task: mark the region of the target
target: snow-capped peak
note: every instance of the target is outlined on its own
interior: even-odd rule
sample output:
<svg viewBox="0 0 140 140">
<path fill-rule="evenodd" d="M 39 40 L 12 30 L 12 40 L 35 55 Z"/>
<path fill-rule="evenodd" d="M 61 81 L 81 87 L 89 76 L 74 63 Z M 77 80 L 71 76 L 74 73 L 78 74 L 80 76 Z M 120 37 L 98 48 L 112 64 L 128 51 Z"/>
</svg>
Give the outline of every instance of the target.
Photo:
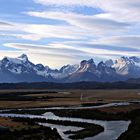
<svg viewBox="0 0 140 140">
<path fill-rule="evenodd" d="M 137 63 L 140 63 L 140 58 L 135 56 L 131 56 L 133 57 L 129 57 L 130 59 Z"/>
<path fill-rule="evenodd" d="M 4 57 L 1 61 L 1 69 L 3 69 L 11 72 L 17 74 L 26 73 L 30 73 L 32 71 L 34 64 L 29 61 L 28 62 L 28 58 L 27 55 L 23 54 L 22 55 L 16 58 L 6 57 Z"/>
<path fill-rule="evenodd" d="M 108 59 L 110 60 L 106 60 L 105 63 L 108 67 L 112 67 L 114 63 L 112 59 Z"/>
<path fill-rule="evenodd" d="M 28 58 L 27 55 L 23 54 L 22 55 L 16 58 L 6 57 L 3 58 L 1 62 L 3 63 L 16 64 L 21 64 L 26 62 L 27 60 L 28 62 Z"/>
<path fill-rule="evenodd" d="M 106 65 L 102 60 L 98 65 L 103 66 L 101 67 L 106 67 Z"/>
<path fill-rule="evenodd" d="M 134 56 L 132 57 L 122 57 L 118 59 L 114 62 L 111 59 L 104 62 L 102 61 L 97 64 L 96 65 L 93 59 L 85 60 L 81 61 L 80 65 L 64 65 L 62 68 L 58 69 L 52 69 L 47 66 L 41 65 L 43 64 L 38 64 L 36 65 L 29 61 L 27 56 L 26 54 L 22 54 L 22 55 L 16 58 L 4 57 L 0 62 L 0 72 L 5 74 L 9 73 L 8 74 L 14 77 L 18 77 L 18 78 L 22 77 L 21 82 L 23 77 L 24 80 L 24 76 L 27 74 L 39 78 L 44 79 L 44 80 L 49 78 L 54 80 L 73 80 L 71 81 L 86 80 L 105 81 L 109 81 L 119 79 L 119 80 L 123 79 L 132 78 L 138 77 L 140 73 L 140 58 Z"/>
<path fill-rule="evenodd" d="M 117 73 L 123 75 L 128 75 L 130 73 L 134 73 L 134 69 L 138 69 L 138 66 L 140 69 L 139 65 L 140 67 L 140 62 L 139 58 L 135 57 L 121 57 L 121 58 L 116 60 L 114 66 L 113 64 L 113 68 L 115 68 Z"/>
<path fill-rule="evenodd" d="M 108 66 L 102 61 L 98 64 L 97 69 L 99 70 L 103 70 Z"/>
<path fill-rule="evenodd" d="M 134 65 L 140 67 L 140 58 L 135 56 L 131 57 L 130 56 L 130 60 L 134 62 L 132 63 L 136 64 Z"/>
<path fill-rule="evenodd" d="M 85 71 L 91 72 L 96 71 L 96 66 L 93 59 L 88 59 L 90 60 L 85 60 L 81 61 L 80 66 L 80 68 L 76 71 L 79 72 L 87 72 Z"/>
<path fill-rule="evenodd" d="M 68 75 L 73 73 L 78 69 L 79 65 L 75 65 L 77 64 L 73 65 L 66 65 L 62 67 L 59 71 L 61 73 L 67 73 Z"/>
<path fill-rule="evenodd" d="M 20 60 L 26 62 L 24 61 L 28 61 L 28 58 L 26 54 L 23 54 L 17 58 L 20 59 Z"/>
<path fill-rule="evenodd" d="M 21 60 L 17 58 L 14 58 L 6 57 L 2 60 L 3 64 L 4 62 L 7 63 L 22 64 Z"/>
</svg>

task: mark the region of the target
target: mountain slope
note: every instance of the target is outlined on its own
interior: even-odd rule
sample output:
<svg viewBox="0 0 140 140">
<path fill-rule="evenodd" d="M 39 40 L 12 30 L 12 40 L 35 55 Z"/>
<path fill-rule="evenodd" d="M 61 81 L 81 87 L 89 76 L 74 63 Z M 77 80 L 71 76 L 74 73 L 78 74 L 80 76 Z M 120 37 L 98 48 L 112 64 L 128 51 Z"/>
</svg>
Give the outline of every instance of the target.
<svg viewBox="0 0 140 140">
<path fill-rule="evenodd" d="M 51 69 L 51 68 L 47 66 L 43 66 L 42 64 L 37 64 L 37 65 L 31 62 L 25 54 L 22 54 L 22 55 L 16 58 L 4 57 L 0 62 L 0 83 L 13 82 L 13 83 L 18 82 L 73 82 L 88 81 L 107 82 L 122 81 L 126 80 L 130 78 L 140 78 L 140 58 L 134 56 L 132 57 L 122 57 L 114 61 L 110 59 L 104 62 L 102 61 L 97 64 L 95 63 L 93 59 L 85 60 L 81 61 L 80 65 L 77 64 L 73 65 L 66 65 L 59 69 Z"/>
<path fill-rule="evenodd" d="M 50 77 L 45 75 L 46 76 L 43 76 L 40 74 L 37 73 L 45 71 L 45 68 L 40 69 L 39 70 L 38 65 L 36 65 L 29 61 L 27 56 L 23 54 L 24 55 L 22 55 L 17 58 L 12 58 L 6 57 L 1 60 L 0 65 L 0 78 L 1 76 L 0 82 L 32 82 L 47 81 L 51 81 L 54 79 Z"/>
<path fill-rule="evenodd" d="M 131 58 L 126 57 L 122 57 L 118 59 L 117 59 L 115 63 L 112 67 L 115 69 L 118 74 L 123 76 L 127 76 L 127 78 L 136 78 L 140 76 L 140 59 L 136 57 L 129 57 Z"/>
<path fill-rule="evenodd" d="M 115 69 L 106 65 L 104 62 L 100 62 L 96 67 L 96 65 L 93 60 L 94 59 L 89 59 L 91 60 L 85 60 L 81 61 L 79 69 L 74 73 L 69 76 L 66 81 L 66 82 L 70 82 L 87 81 L 98 81 L 102 82 L 107 81 L 105 82 L 110 81 L 115 81 L 120 80 L 120 76 L 116 73 Z"/>
</svg>

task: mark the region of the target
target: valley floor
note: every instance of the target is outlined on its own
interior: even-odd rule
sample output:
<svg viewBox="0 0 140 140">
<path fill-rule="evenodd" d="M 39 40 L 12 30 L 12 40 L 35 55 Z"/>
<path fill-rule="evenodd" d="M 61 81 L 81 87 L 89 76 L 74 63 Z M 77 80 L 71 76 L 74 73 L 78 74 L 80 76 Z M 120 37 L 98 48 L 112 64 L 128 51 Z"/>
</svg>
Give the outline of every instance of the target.
<svg viewBox="0 0 140 140">
<path fill-rule="evenodd" d="M 63 136 L 69 135 L 69 139 L 84 139 L 100 134 L 105 130 L 104 126 L 93 124 L 92 123 L 86 124 L 88 121 L 89 120 L 109 121 L 107 122 L 114 121 L 114 126 L 116 121 L 129 121 L 131 122 L 126 132 L 120 135 L 118 135 L 118 140 L 126 140 L 130 139 L 130 135 L 133 134 L 133 140 L 137 140 L 140 139 L 140 135 L 137 133 L 140 131 L 139 127 L 140 123 L 140 90 L 79 90 L 55 90 L 18 90 L 20 91 L 12 90 L 0 90 L 0 107 L 1 111 L 0 124 L 0 140 L 5 139 L 9 140 L 8 137 L 13 139 L 18 138 L 17 132 L 21 135 L 20 140 L 29 139 L 34 139 L 34 136 L 37 140 L 46 139 L 54 140 L 57 139 L 63 139 Z M 28 114 L 37 116 L 37 115 L 41 116 L 47 112 L 51 112 L 55 115 L 61 117 L 59 121 L 54 120 L 50 118 L 49 120 L 43 120 L 42 117 L 38 120 L 31 119 L 22 119 L 11 118 L 10 114 Z M 56 129 L 52 130 L 52 126 L 65 126 L 82 127 L 82 130 L 77 130 L 75 133 L 70 130 L 63 133 Z M 75 122 L 65 119 L 61 118 L 62 117 L 79 118 L 87 120 L 87 122 Z M 48 126 L 40 126 L 39 123 L 46 123 Z M 9 114 L 7 117 L 1 114 Z M 37 134 L 32 134 L 34 130 Z"/>
<path fill-rule="evenodd" d="M 44 90 L 0 90 L 0 109 L 11 108 L 23 108 L 42 107 L 62 106 L 69 106 L 74 105 L 72 106 L 86 104 L 90 104 L 107 103 L 115 102 L 132 101 L 140 100 L 140 91 L 139 89 L 133 90 L 134 89 L 130 90 L 55 90 L 57 89 L 51 90 L 46 90 L 48 89 Z"/>
</svg>

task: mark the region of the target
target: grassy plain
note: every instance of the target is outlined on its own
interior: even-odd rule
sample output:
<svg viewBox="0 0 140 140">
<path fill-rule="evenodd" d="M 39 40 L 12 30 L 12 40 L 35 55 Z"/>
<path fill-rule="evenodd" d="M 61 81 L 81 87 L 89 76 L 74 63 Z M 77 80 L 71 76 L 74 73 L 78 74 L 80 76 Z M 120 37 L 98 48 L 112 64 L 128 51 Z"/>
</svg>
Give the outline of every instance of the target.
<svg viewBox="0 0 140 140">
<path fill-rule="evenodd" d="M 125 101 L 140 100 L 140 91 L 139 89 L 135 90 L 59 90 L 53 89 L 55 90 L 17 90 L 0 90 L 0 107 L 1 109 L 8 108 L 20 108 L 37 107 L 41 107 L 60 106 L 65 106 L 78 105 L 90 103 L 107 103 L 114 102 Z"/>
</svg>

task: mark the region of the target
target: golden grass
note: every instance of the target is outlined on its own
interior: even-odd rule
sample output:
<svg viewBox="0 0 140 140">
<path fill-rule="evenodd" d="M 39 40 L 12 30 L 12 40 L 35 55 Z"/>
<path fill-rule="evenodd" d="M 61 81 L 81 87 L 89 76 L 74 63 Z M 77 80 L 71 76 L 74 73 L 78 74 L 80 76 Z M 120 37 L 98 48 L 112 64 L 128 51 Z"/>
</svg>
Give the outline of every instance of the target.
<svg viewBox="0 0 140 140">
<path fill-rule="evenodd" d="M 129 112 L 133 110 L 140 109 L 140 105 L 136 104 L 138 105 L 134 104 L 130 104 L 132 105 L 124 106 L 119 106 L 113 107 L 103 108 L 97 109 L 103 112 L 114 113 L 125 112 Z"/>
<path fill-rule="evenodd" d="M 35 101 L 0 101 L 0 108 L 16 108 L 35 107 L 46 107 L 55 106 L 74 105 L 79 105 L 83 103 L 92 103 L 105 102 L 105 103 L 117 101 L 123 101 L 136 100 L 140 100 L 140 90 L 52 90 L 55 91 L 59 92 L 57 93 L 48 93 L 46 92 L 46 94 L 28 94 L 23 96 L 45 97 L 43 96 L 50 97 L 55 97 L 44 101 L 45 100 Z M 8 90 L 2 91 L 1 89 L 0 93 L 11 93 L 14 95 L 15 92 L 19 92 L 16 90 Z M 19 90 L 24 92 L 27 93 L 30 91 L 46 91 L 48 90 Z M 81 99 L 81 95 L 83 96 L 82 101 Z M 68 92 L 70 94 L 65 94 Z"/>
</svg>

